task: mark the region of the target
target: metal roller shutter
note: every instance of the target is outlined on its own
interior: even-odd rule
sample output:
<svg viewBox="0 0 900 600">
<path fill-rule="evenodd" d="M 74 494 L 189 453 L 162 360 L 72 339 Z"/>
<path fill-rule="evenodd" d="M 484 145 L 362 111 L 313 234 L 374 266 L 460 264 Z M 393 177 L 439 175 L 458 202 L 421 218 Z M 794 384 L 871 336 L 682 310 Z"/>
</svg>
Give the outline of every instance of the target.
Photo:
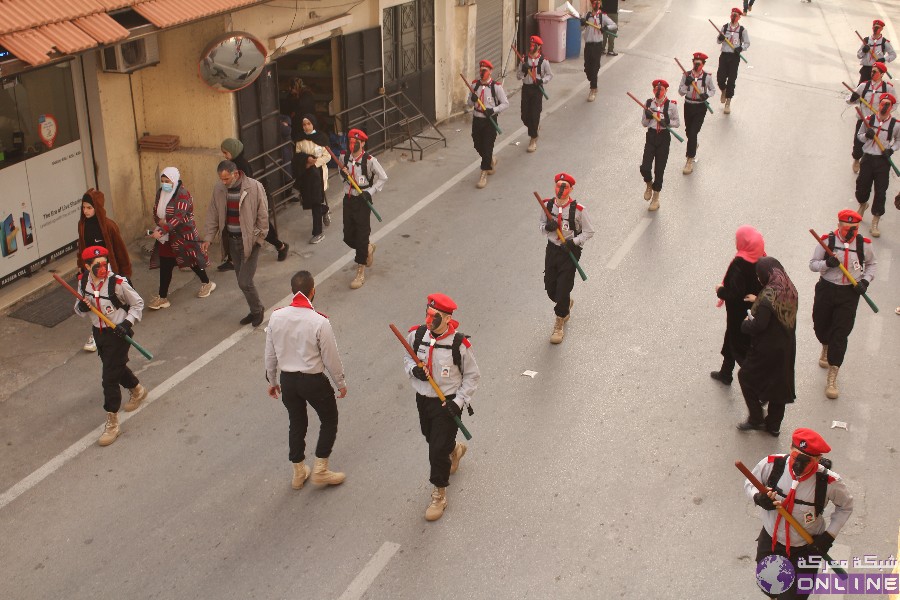
<svg viewBox="0 0 900 600">
<path fill-rule="evenodd" d="M 495 77 L 499 75 L 500 69 L 502 69 L 503 0 L 477 0 L 476 33 L 476 60 L 488 59 L 495 66 Z"/>
</svg>

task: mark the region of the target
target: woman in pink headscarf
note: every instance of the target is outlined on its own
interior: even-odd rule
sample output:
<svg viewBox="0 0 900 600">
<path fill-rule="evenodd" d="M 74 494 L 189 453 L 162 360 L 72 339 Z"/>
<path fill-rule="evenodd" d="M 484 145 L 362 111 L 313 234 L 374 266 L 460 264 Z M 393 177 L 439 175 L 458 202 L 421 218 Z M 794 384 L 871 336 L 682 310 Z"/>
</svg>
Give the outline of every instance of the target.
<svg viewBox="0 0 900 600">
<path fill-rule="evenodd" d="M 736 246 L 737 252 L 730 264 L 721 283 L 716 286 L 716 293 L 719 299 L 718 306 L 726 305 L 726 329 L 722 350 L 723 362 L 720 370 L 711 372 L 710 377 L 728 386 L 733 382 L 733 370 L 736 363 L 742 364 L 750 345 L 750 336 L 741 332 L 741 325 L 762 287 L 756 275 L 756 263 L 762 257 L 766 256 L 763 237 L 756 229 L 747 224 L 738 228 L 736 232 Z"/>
</svg>

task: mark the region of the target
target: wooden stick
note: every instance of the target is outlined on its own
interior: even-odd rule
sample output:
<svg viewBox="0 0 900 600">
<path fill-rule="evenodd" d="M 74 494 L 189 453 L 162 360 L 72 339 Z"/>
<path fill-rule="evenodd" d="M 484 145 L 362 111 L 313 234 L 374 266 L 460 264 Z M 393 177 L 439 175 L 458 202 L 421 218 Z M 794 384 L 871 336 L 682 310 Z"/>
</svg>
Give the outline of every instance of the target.
<svg viewBox="0 0 900 600">
<path fill-rule="evenodd" d="M 700 97 L 701 93 L 696 83 L 696 81 L 693 81 L 691 85 L 698 96 Z M 685 69 L 682 65 L 676 56 L 675 61 L 681 69 L 685 75 L 689 72 Z M 713 115 L 713 111 L 708 101 L 704 101 L 704 103 L 709 112 Z"/>
<path fill-rule="evenodd" d="M 575 265 L 578 272 L 583 281 L 587 281 L 587 276 L 580 265 L 579 261 L 574 255 L 566 246 L 566 240 L 561 228 L 557 227 L 556 232 L 562 248 L 567 252 Z M 553 222 L 553 217 L 545 205 L 542 197 L 535 190 L 534 194 L 546 217 L 548 222 Z"/>
<path fill-rule="evenodd" d="M 682 138 L 666 124 L 662 120 L 656 112 L 650 111 L 653 116 L 656 120 L 658 124 L 662 125 L 678 140 L 683 143 L 684 139 Z M 638 104 L 644 111 L 649 109 L 642 103 L 632 94 L 629 92 L 625 93 Z"/>
<path fill-rule="evenodd" d="M 477 97 L 477 103 L 481 109 L 484 114 L 487 110 L 482 100 L 476 95 L 474 90 L 471 85 L 465 77 L 460 73 L 460 76 L 467 87 L 470 93 Z M 488 117 L 485 113 L 485 116 L 491 123 L 499 135 L 503 133 L 499 126 L 495 119 L 495 115 Z"/>
<path fill-rule="evenodd" d="M 709 23 L 712 25 L 719 35 L 722 35 L 726 44 L 733 50 L 735 50 L 735 46 L 731 42 L 720 30 L 711 19 L 708 19 Z M 742 51 L 741 53 L 737 53 L 740 59 L 747 63 L 749 61 L 744 57 Z"/>
<path fill-rule="evenodd" d="M 838 259 L 838 265 L 843 274 L 851 283 L 854 287 L 858 287 L 858 282 L 849 272 L 830 248 L 825 244 L 820 236 L 812 229 L 808 230 L 826 252 L 826 256 L 830 256 Z M 866 293 L 861 294 L 864 299 L 873 311 L 873 312 L 878 313 L 879 309 Z"/>
</svg>

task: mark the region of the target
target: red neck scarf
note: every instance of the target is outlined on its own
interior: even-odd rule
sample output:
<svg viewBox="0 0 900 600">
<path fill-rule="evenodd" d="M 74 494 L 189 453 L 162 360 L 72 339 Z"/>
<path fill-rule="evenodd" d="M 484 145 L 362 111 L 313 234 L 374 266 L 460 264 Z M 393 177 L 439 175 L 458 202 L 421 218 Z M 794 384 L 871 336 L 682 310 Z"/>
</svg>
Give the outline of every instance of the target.
<svg viewBox="0 0 900 600">
<path fill-rule="evenodd" d="M 432 332 L 431 335 L 432 339 L 429 343 L 429 348 L 426 366 L 427 371 L 433 378 L 432 363 L 432 359 L 434 346 L 437 342 L 455 334 L 458 324 L 455 320 L 451 319 L 447 330 L 436 338 Z"/>
<path fill-rule="evenodd" d="M 309 299 L 301 292 L 297 292 L 294 296 L 290 305 L 290 306 L 300 308 L 304 308 L 314 310 Z"/>
<path fill-rule="evenodd" d="M 795 479 L 792 467 L 794 459 L 790 458 L 787 465 L 787 470 L 791 478 L 791 488 L 784 500 L 782 502 L 782 506 L 788 513 L 792 513 L 795 502 L 796 489 L 800 482 L 806 481 L 816 473 L 818 469 L 818 465 L 807 474 L 803 475 L 800 479 Z M 789 558 L 790 554 L 791 527 L 788 521 L 784 520 L 786 544 L 785 542 L 786 553 Z M 777 543 L 777 531 L 782 517 L 779 511 L 776 517 L 772 539 L 772 550 L 774 553 Z"/>
</svg>

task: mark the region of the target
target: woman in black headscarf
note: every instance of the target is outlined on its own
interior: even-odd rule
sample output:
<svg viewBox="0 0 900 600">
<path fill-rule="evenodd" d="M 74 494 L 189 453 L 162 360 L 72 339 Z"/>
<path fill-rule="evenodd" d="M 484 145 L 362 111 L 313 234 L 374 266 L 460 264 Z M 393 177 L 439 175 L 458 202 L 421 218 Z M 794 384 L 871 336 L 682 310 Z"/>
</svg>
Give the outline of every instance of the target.
<svg viewBox="0 0 900 600">
<path fill-rule="evenodd" d="M 756 267 L 757 276 L 763 288 L 754 300 L 749 314 L 742 324 L 741 331 L 751 336 L 751 345 L 738 375 L 741 388 L 749 413 L 748 419 L 737 426 L 741 431 L 765 430 L 774 436 L 779 435 L 786 404 L 795 401 L 794 371 L 796 348 L 796 321 L 798 306 L 797 290 L 778 260 L 770 257 L 759 258 Z M 762 407 L 768 403 L 768 414 L 764 416 Z"/>
<path fill-rule="evenodd" d="M 323 223 L 327 226 L 330 222 L 327 216 L 328 210 L 325 195 L 327 179 L 327 167 L 330 157 L 326 149 L 329 145 L 328 135 L 318 130 L 315 115 L 307 114 L 302 117 L 300 130 L 296 144 L 296 151 L 293 162 L 293 166 L 295 181 L 294 185 L 300 193 L 303 207 L 312 210 L 313 226 L 311 244 L 317 244 L 324 238 Z"/>
</svg>

